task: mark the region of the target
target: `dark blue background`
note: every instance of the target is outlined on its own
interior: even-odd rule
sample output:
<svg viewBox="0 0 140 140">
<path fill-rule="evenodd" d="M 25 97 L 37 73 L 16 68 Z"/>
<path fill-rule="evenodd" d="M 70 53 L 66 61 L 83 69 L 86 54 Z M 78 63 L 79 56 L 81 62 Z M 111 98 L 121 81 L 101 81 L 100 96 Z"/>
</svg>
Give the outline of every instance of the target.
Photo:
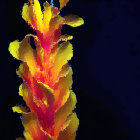
<svg viewBox="0 0 140 140">
<path fill-rule="evenodd" d="M 100 140 L 104 139 L 113 140 L 140 140 L 140 63 L 140 0 L 71 0 L 63 10 L 61 15 L 66 15 L 71 13 L 76 14 L 84 18 L 85 22 L 84 26 L 76 28 L 72 28 L 68 26 L 64 26 L 62 32 L 74 35 L 74 39 L 71 41 L 74 48 L 74 56 L 70 63 L 73 68 L 73 89 L 77 96 L 78 101 L 76 111 L 80 120 L 80 125 L 77 134 L 77 140 Z M 15 72 L 19 65 L 19 62 L 10 55 L 8 51 L 8 46 L 10 42 L 17 39 L 22 40 L 26 34 L 33 32 L 21 17 L 21 11 L 23 4 L 27 0 L 7 0 L 1 1 L 0 16 L 1 19 L 0 24 L 0 53 L 0 79 L 1 77 L 0 109 L 1 113 L 0 118 L 0 140 L 15 140 L 16 137 L 22 136 L 23 127 L 21 126 L 20 115 L 12 112 L 11 107 L 17 104 L 24 104 L 21 97 L 18 94 L 18 87 L 22 82 L 22 80 L 18 78 Z M 54 0 L 56 5 L 59 4 Z"/>
</svg>

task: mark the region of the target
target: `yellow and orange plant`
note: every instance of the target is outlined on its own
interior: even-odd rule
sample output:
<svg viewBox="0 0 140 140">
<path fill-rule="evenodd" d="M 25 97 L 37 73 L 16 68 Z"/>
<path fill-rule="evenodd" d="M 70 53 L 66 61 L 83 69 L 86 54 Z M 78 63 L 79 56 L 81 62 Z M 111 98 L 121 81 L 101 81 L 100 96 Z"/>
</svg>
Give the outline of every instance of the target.
<svg viewBox="0 0 140 140">
<path fill-rule="evenodd" d="M 60 4 L 60 8 L 55 7 L 51 5 L 47 2 L 45 2 L 43 12 L 38 0 L 29 0 L 29 2 L 24 5 L 22 11 L 22 18 L 36 31 L 36 35 L 30 34 L 26 35 L 22 41 L 17 40 L 11 43 L 10 42 L 9 50 L 13 57 L 17 59 L 22 61 L 17 71 L 17 75 L 23 79 L 23 83 L 19 86 L 19 95 L 22 96 L 27 106 L 26 107 L 19 105 L 12 108 L 14 112 L 22 113 L 22 123 L 24 127 L 24 135 L 26 140 L 74 140 L 76 135 L 76 131 L 79 125 L 79 121 L 75 113 L 73 113 L 76 103 L 76 98 L 75 93 L 71 90 L 72 82 L 72 69 L 67 62 L 72 58 L 73 54 L 72 44 L 68 40 L 72 39 L 72 35 L 61 35 L 61 30 L 62 26 L 66 24 L 75 27 L 82 25 L 84 23 L 83 19 L 75 15 L 69 15 L 63 17 L 59 15 L 61 9 L 66 5 L 69 0 L 59 0 Z M 36 45 L 36 49 L 31 48 L 30 38 L 33 37 Z M 17 138 L 19 140 L 21 140 L 25 138 Z M 63 40 L 63 43 L 58 43 Z"/>
</svg>

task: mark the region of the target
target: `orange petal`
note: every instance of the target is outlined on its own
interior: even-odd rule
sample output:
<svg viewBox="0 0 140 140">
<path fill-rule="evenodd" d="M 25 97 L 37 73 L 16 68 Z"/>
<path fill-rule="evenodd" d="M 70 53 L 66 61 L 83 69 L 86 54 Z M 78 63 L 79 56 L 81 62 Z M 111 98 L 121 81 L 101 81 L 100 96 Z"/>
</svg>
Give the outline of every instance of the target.
<svg viewBox="0 0 140 140">
<path fill-rule="evenodd" d="M 51 7 L 52 14 L 52 18 L 56 17 L 60 12 L 57 7 Z"/>
</svg>

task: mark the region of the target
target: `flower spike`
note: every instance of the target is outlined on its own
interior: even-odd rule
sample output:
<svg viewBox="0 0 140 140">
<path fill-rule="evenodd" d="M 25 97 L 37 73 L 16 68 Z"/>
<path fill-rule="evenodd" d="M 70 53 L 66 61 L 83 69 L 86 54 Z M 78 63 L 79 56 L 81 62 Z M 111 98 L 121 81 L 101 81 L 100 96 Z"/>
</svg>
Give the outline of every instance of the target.
<svg viewBox="0 0 140 140">
<path fill-rule="evenodd" d="M 67 40 L 71 40 L 74 37 L 70 35 L 61 35 L 61 30 L 62 26 L 66 24 L 70 26 L 75 27 L 82 25 L 84 23 L 83 19 L 75 15 L 71 15 L 63 17 L 59 15 L 60 11 L 70 0 L 59 0 L 60 4 L 60 8 L 54 7 L 53 4 L 53 0 L 51 0 L 51 5 L 47 1 L 44 5 L 44 9 L 42 12 L 40 4 L 38 0 L 29 0 L 30 3 L 24 4 L 22 11 L 22 18 L 36 31 L 37 35 L 28 34 L 21 42 L 17 40 L 10 43 L 9 48 L 11 55 L 22 62 L 16 72 L 18 76 L 23 79 L 23 83 L 19 87 L 19 95 L 22 96 L 27 106 L 28 107 L 18 106 L 13 106 L 13 112 L 22 113 L 22 123 L 24 127 L 24 131 L 23 133 L 26 140 L 74 140 L 76 135 L 76 131 L 79 125 L 79 121 L 76 115 L 73 111 L 77 102 L 75 93 L 72 90 L 72 69 L 67 62 L 72 58 L 73 54 L 73 49 L 72 44 Z M 35 39 L 36 50 L 31 47 L 30 39 L 31 37 Z M 20 137 L 16 140 L 23 140 L 25 139 Z M 63 41 L 61 45 L 59 41 Z"/>
</svg>

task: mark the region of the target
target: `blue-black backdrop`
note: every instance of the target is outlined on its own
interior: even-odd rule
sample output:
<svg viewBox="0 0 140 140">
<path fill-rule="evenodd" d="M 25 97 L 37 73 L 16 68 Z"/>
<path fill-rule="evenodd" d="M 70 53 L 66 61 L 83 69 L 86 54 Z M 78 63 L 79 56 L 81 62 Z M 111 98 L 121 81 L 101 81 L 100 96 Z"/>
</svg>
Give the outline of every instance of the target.
<svg viewBox="0 0 140 140">
<path fill-rule="evenodd" d="M 62 11 L 62 15 L 66 15 L 71 13 L 76 14 L 84 18 L 85 22 L 84 26 L 76 28 L 72 28 L 68 26 L 64 26 L 62 32 L 74 35 L 74 39 L 71 41 L 74 48 L 74 56 L 70 63 L 73 69 L 73 89 L 77 96 L 78 101 L 76 111 L 80 120 L 80 125 L 77 134 L 76 140 L 100 140 L 104 139 L 113 140 L 140 140 L 140 7 L 140 0 L 70 0 L 67 6 Z M 19 65 L 19 61 L 15 60 L 8 52 L 8 46 L 10 42 L 17 39 L 22 40 L 27 33 L 34 33 L 21 17 L 21 11 L 23 4 L 28 0 L 4 0 L 0 2 L 0 86 L 0 130 L 0 140 L 15 140 L 16 137 L 22 136 L 23 128 L 21 124 L 20 115 L 12 112 L 11 107 L 17 104 L 24 104 L 21 97 L 18 96 L 18 87 L 22 82 L 22 80 L 18 78 L 15 72 Z M 58 5 L 57 0 L 53 0 L 55 4 Z M 46 0 L 40 0 L 42 4 Z"/>
</svg>

